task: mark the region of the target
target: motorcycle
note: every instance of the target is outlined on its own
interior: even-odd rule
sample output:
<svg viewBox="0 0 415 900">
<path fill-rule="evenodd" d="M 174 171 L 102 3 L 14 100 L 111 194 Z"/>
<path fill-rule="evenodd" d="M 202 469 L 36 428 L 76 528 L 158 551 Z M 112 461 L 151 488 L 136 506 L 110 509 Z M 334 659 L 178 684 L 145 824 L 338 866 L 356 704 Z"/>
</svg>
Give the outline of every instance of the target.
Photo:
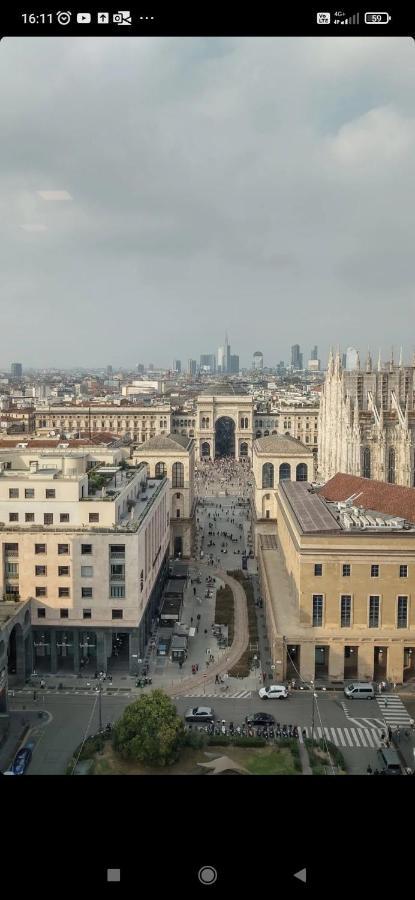
<svg viewBox="0 0 415 900">
<path fill-rule="evenodd" d="M 226 721 L 227 720 L 222 719 L 221 726 L 221 734 L 225 736 L 227 734 Z"/>
</svg>

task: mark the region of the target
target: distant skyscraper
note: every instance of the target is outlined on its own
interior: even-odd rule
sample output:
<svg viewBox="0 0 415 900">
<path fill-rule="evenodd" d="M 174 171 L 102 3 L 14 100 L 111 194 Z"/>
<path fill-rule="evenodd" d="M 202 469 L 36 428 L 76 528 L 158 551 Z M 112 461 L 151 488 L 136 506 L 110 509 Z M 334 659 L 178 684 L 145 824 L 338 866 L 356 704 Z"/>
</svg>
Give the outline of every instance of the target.
<svg viewBox="0 0 415 900">
<path fill-rule="evenodd" d="M 22 375 L 22 364 L 20 363 L 12 363 L 11 366 L 11 376 L 13 377 L 20 378 Z"/>
<path fill-rule="evenodd" d="M 174 360 L 173 363 L 173 371 L 179 374 L 180 372 L 181 374 L 181 361 L 179 360 Z"/>
<path fill-rule="evenodd" d="M 215 354 L 202 354 L 200 357 L 200 369 L 208 369 L 208 370 L 213 373 L 216 371 L 216 361 Z"/>
<path fill-rule="evenodd" d="M 218 348 L 217 359 L 217 366 L 218 372 L 222 373 L 226 372 L 226 363 L 225 348 L 226 347 L 222 346 Z"/>
<path fill-rule="evenodd" d="M 302 355 L 300 352 L 300 345 L 296 344 L 291 347 L 291 364 L 294 369 L 302 369 L 302 361 L 301 359 Z"/>
<path fill-rule="evenodd" d="M 346 368 L 349 372 L 360 368 L 359 357 L 358 351 L 353 347 L 349 347 L 346 351 Z"/>
<path fill-rule="evenodd" d="M 192 376 L 195 376 L 197 372 L 197 361 L 193 359 L 189 359 L 188 362 L 188 374 Z"/>
<path fill-rule="evenodd" d="M 227 333 L 225 335 L 225 356 L 226 372 L 230 372 L 230 363 L 231 351 L 231 347 L 229 343 Z"/>
<path fill-rule="evenodd" d="M 238 374 L 239 372 L 239 355 L 231 355 L 230 358 L 230 372 L 233 374 Z"/>
<path fill-rule="evenodd" d="M 113 373 L 113 369 L 112 365 L 107 365 L 106 370 L 107 376 L 110 377 L 111 377 Z"/>
<path fill-rule="evenodd" d="M 153 363 L 149 363 L 148 365 L 148 369 L 149 371 L 153 371 L 154 369 L 154 365 Z"/>
<path fill-rule="evenodd" d="M 310 359 L 313 360 L 317 360 L 318 358 L 318 348 L 316 344 L 313 349 L 311 351 Z"/>
<path fill-rule="evenodd" d="M 342 356 L 342 368 L 345 369 L 346 369 L 346 353 L 343 353 Z"/>
<path fill-rule="evenodd" d="M 258 350 L 254 352 L 253 357 L 253 369 L 262 369 L 263 367 L 263 356 L 262 352 Z"/>
</svg>

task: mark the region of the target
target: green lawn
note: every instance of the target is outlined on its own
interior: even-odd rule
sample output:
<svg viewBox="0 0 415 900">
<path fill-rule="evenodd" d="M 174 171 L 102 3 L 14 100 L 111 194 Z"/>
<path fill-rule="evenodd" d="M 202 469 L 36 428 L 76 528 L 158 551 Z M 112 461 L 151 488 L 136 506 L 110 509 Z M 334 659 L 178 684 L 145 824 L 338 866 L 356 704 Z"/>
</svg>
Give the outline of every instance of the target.
<svg viewBox="0 0 415 900">
<path fill-rule="evenodd" d="M 264 748 L 263 750 L 258 749 L 255 753 L 246 760 L 244 764 L 251 774 L 256 775 L 294 775 L 298 774 L 294 767 L 294 763 L 292 755 L 289 748 L 274 749 L 270 748 Z"/>
</svg>

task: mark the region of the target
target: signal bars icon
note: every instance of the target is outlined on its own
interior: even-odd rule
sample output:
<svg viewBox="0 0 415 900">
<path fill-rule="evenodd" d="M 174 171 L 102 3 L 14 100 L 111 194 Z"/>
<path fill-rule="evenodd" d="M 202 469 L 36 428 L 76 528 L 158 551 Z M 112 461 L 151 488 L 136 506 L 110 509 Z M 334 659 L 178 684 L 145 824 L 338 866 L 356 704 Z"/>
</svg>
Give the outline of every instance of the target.
<svg viewBox="0 0 415 900">
<path fill-rule="evenodd" d="M 360 21 L 360 13 L 357 13 L 349 17 L 342 19 L 335 19 L 333 24 L 348 25 L 359 25 Z"/>
</svg>

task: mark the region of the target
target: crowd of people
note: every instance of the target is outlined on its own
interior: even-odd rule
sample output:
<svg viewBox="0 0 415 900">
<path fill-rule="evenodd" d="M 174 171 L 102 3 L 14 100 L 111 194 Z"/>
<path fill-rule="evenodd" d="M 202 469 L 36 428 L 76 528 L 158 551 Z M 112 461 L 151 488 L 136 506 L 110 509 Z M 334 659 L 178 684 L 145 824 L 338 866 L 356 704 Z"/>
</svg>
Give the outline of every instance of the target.
<svg viewBox="0 0 415 900">
<path fill-rule="evenodd" d="M 195 474 L 195 482 L 196 492 L 200 497 L 215 496 L 221 494 L 237 496 L 245 500 L 249 499 L 252 482 L 252 475 L 249 458 L 238 460 L 232 457 L 224 457 L 214 460 L 208 459 L 199 461 Z"/>
</svg>

